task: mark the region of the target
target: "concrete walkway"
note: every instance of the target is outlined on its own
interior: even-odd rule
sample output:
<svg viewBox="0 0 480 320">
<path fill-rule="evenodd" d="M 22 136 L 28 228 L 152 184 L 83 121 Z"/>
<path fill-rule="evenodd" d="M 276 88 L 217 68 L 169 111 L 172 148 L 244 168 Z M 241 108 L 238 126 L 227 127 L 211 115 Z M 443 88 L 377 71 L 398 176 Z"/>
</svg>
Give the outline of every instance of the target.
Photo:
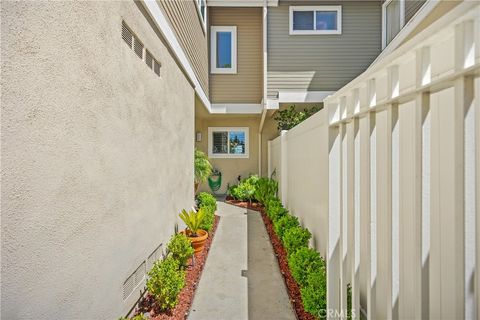
<svg viewBox="0 0 480 320">
<path fill-rule="evenodd" d="M 190 320 L 224 319 L 233 320 L 253 319 L 276 320 L 294 320 L 295 316 L 291 307 L 283 280 L 266 231 L 259 213 L 229 205 L 219 201 L 217 213 L 221 218 L 193 303 L 189 317 Z"/>
</svg>

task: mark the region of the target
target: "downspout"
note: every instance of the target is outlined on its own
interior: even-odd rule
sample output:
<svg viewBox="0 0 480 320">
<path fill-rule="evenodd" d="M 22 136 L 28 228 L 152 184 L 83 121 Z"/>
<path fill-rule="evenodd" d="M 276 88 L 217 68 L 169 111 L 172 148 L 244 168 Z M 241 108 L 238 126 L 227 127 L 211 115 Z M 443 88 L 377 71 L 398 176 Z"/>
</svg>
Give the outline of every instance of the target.
<svg viewBox="0 0 480 320">
<path fill-rule="evenodd" d="M 263 107 L 262 114 L 259 127 L 258 140 L 259 149 L 258 164 L 258 172 L 260 177 L 262 174 L 262 133 L 265 120 L 267 112 L 267 16 L 268 0 L 263 0 L 263 19 L 262 23 L 263 29 Z"/>
</svg>

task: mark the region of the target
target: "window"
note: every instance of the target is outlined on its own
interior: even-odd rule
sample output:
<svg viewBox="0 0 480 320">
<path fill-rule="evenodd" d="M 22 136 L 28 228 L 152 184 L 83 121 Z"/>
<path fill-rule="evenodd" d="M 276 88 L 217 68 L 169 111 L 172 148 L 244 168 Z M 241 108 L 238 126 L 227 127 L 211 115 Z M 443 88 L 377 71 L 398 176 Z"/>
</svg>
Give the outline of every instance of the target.
<svg viewBox="0 0 480 320">
<path fill-rule="evenodd" d="M 236 36 L 236 26 L 211 26 L 211 73 L 235 74 L 237 70 Z"/>
<path fill-rule="evenodd" d="M 382 6 L 383 31 L 382 40 L 382 47 L 385 48 L 395 37 L 400 31 L 403 27 L 405 23 L 405 0 L 386 0 Z"/>
<path fill-rule="evenodd" d="M 315 35 L 322 34 L 326 35 L 331 34 L 342 34 L 342 10 L 341 6 L 290 6 L 290 35 Z"/>
<path fill-rule="evenodd" d="M 208 139 L 209 155 L 210 158 L 249 158 L 249 127 L 209 127 L 209 141 Z"/>
<path fill-rule="evenodd" d="M 197 12 L 198 10 L 199 17 L 203 24 L 204 29 L 206 25 L 206 14 L 207 16 L 206 0 L 195 0 L 197 5 Z"/>
</svg>

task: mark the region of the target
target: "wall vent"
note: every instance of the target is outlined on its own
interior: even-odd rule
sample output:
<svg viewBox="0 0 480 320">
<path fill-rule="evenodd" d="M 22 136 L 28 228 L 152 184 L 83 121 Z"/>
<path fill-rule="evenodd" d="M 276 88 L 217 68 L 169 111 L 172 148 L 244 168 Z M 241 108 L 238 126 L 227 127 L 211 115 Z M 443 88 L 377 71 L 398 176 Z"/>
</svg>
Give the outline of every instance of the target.
<svg viewBox="0 0 480 320">
<path fill-rule="evenodd" d="M 158 61 L 154 59 L 154 69 L 155 75 L 156 73 L 159 77 L 160 75 L 160 71 L 161 65 Z"/>
<path fill-rule="evenodd" d="M 145 61 L 148 67 L 151 69 L 153 68 L 153 60 L 154 60 L 152 55 L 151 54 L 148 50 L 146 50 L 145 57 Z"/>
<path fill-rule="evenodd" d="M 140 59 L 143 59 L 143 50 L 144 46 L 143 45 L 137 37 L 134 37 L 134 51 Z"/>
<path fill-rule="evenodd" d="M 140 265 L 126 280 L 123 285 L 123 300 L 126 300 L 139 284 L 142 283 L 143 279 L 145 278 L 146 272 L 146 263 L 144 260 Z"/>
<path fill-rule="evenodd" d="M 122 21 L 122 37 L 129 47 L 132 48 L 133 40 L 133 34 L 125 23 L 126 22 Z"/>
<path fill-rule="evenodd" d="M 156 261 L 161 259 L 163 258 L 162 251 L 162 245 L 160 244 L 150 255 L 147 260 L 147 270 L 150 270 L 153 266 L 153 265 Z"/>
</svg>

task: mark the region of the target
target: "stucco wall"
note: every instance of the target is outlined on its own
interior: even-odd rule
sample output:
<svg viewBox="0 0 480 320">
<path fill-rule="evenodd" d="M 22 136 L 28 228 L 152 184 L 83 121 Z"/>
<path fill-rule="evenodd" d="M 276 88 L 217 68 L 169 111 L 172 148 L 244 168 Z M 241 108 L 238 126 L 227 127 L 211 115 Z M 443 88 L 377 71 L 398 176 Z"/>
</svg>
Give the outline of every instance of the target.
<svg viewBox="0 0 480 320">
<path fill-rule="evenodd" d="M 2 48 L 2 110 L 1 129 L 2 173 L 1 206 L 2 274 L 1 319 L 116 319 L 132 306 L 132 297 L 124 302 L 122 296 L 122 283 L 161 242 L 165 243 L 173 232 L 179 209 L 193 205 L 193 169 L 194 91 L 135 2 L 54 2 L 3 2 L 1 10 Z M 162 65 L 162 76 L 158 77 L 120 38 L 123 18 Z"/>
</svg>

